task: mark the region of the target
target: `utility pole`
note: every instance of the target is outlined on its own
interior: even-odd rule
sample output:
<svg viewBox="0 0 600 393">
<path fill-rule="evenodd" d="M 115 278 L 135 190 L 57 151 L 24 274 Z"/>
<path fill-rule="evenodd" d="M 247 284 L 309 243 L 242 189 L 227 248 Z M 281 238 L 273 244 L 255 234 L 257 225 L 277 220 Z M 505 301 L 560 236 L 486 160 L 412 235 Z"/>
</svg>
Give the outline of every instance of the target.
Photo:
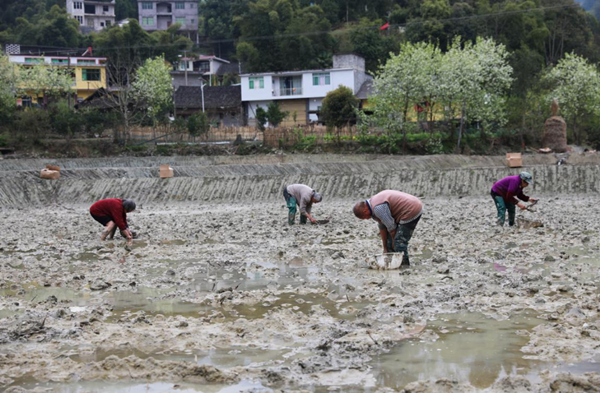
<svg viewBox="0 0 600 393">
<path fill-rule="evenodd" d="M 184 68 L 185 82 L 185 86 L 188 86 L 188 65 L 187 50 L 184 50 L 184 55 L 178 55 L 182 62 L 183 60 Z"/>
<path fill-rule="evenodd" d="M 188 65 L 187 50 L 184 50 L 185 68 L 185 85 L 188 86 Z"/>
<path fill-rule="evenodd" d="M 202 112 L 205 113 L 205 105 L 204 96 L 204 92 L 203 90 L 206 85 L 203 80 L 201 83 L 201 88 L 202 106 Z"/>
</svg>

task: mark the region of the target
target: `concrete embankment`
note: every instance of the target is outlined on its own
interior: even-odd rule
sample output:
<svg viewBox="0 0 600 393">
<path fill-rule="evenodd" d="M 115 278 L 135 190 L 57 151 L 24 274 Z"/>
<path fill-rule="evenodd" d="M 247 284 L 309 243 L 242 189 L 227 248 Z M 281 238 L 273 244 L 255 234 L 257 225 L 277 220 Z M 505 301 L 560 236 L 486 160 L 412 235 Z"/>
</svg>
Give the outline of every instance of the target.
<svg viewBox="0 0 600 393">
<path fill-rule="evenodd" d="M 535 181 L 531 193 L 587 193 L 600 191 L 600 158 L 595 155 L 570 157 L 568 165 L 556 166 L 556 158 L 549 156 L 528 155 L 524 169 L 506 169 L 502 157 L 433 156 L 410 157 L 317 155 L 313 156 L 270 156 L 244 157 L 166 157 L 59 160 L 0 160 L 0 206 L 17 206 L 22 204 L 89 203 L 107 197 L 127 197 L 136 199 L 140 203 L 178 201 L 254 201 L 279 199 L 284 184 L 305 183 L 322 192 L 327 199 L 344 198 L 364 198 L 383 189 L 392 188 L 423 196 L 450 196 L 485 195 L 495 180 L 525 169 L 533 174 Z M 39 180 L 39 168 L 50 162 L 63 167 L 59 181 Z M 169 163 L 175 169 L 175 179 L 158 179 L 158 169 L 160 163 Z"/>
</svg>

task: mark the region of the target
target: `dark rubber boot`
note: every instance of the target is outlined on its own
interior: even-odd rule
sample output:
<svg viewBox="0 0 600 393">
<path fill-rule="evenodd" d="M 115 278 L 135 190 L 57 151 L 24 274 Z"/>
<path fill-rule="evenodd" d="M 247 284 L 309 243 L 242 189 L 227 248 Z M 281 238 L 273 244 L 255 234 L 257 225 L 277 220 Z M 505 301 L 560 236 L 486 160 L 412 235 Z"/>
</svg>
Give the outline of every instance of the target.
<svg viewBox="0 0 600 393">
<path fill-rule="evenodd" d="M 294 225 L 295 223 L 295 214 L 290 214 L 292 213 L 288 214 L 288 224 L 290 225 Z"/>
<path fill-rule="evenodd" d="M 307 216 L 305 216 L 301 214 L 300 217 L 300 224 L 306 224 L 307 222 Z"/>
<path fill-rule="evenodd" d="M 405 255 L 404 253 L 402 261 L 401 266 L 408 267 L 410 266 L 410 262 L 409 257 L 406 253 Z"/>
</svg>

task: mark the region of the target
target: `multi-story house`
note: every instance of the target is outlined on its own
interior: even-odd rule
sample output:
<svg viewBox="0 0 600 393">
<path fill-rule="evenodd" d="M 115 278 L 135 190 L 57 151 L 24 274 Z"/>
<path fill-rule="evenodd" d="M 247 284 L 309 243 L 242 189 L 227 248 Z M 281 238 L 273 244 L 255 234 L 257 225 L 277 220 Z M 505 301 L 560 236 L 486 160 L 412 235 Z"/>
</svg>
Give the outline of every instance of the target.
<svg viewBox="0 0 600 393">
<path fill-rule="evenodd" d="M 154 0 L 138 0 L 139 22 L 143 29 L 149 31 L 166 30 L 172 25 L 177 23 L 181 25 L 180 31 L 184 33 L 193 41 L 198 42 L 198 0 L 184 0 L 176 1 Z"/>
<path fill-rule="evenodd" d="M 64 67 L 71 70 L 73 81 L 72 89 L 75 94 L 78 101 L 83 100 L 88 97 L 101 88 L 107 89 L 106 58 L 92 57 L 43 56 L 39 55 L 20 55 L 9 55 L 9 61 L 24 66 L 44 65 L 50 67 Z M 43 99 L 43 96 L 37 96 L 33 92 L 19 98 L 22 105 L 37 104 Z M 25 84 L 24 89 L 28 88 Z"/>
<path fill-rule="evenodd" d="M 182 56 L 171 73 L 174 88 L 176 89 L 180 86 L 200 86 L 204 84 L 211 86 L 218 86 L 222 85 L 225 76 L 228 75 L 237 77 L 240 73 L 240 64 L 236 62 L 233 63 L 215 56 L 209 56 L 201 55 L 197 57 L 191 56 Z"/>
<path fill-rule="evenodd" d="M 281 126 L 290 126 L 317 121 L 322 102 L 328 92 L 336 89 L 340 86 L 347 86 L 356 95 L 364 84 L 373 78 L 365 72 L 365 62 L 363 58 L 352 54 L 346 55 L 334 55 L 333 60 L 333 68 L 329 69 L 243 74 L 241 75 L 242 101 L 247 107 L 248 125 L 256 125 L 256 111 L 259 106 L 266 109 L 269 103 L 277 101 L 283 111 L 289 112 L 288 117 L 282 122 Z"/>
<path fill-rule="evenodd" d="M 115 0 L 66 0 L 67 11 L 73 18 L 77 19 L 83 32 L 98 31 L 115 24 Z"/>
</svg>

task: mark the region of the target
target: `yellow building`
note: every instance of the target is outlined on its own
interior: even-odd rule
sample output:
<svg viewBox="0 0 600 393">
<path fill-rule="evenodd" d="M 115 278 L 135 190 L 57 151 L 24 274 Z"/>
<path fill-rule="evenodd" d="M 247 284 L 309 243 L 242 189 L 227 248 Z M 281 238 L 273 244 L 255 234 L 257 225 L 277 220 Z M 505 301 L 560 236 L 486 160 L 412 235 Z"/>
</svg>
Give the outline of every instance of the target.
<svg viewBox="0 0 600 393">
<path fill-rule="evenodd" d="M 101 88 L 107 89 L 106 58 L 92 57 L 80 57 L 17 55 L 9 55 L 9 61 L 16 64 L 26 67 L 30 66 L 43 65 L 51 67 L 63 67 L 71 71 L 73 79 L 72 88 L 77 97 L 77 101 L 81 101 L 85 99 Z M 35 104 L 43 99 L 43 94 L 36 94 L 29 91 L 26 96 L 20 98 L 18 102 L 21 105 Z M 27 90 L 26 81 L 23 88 Z"/>
</svg>

